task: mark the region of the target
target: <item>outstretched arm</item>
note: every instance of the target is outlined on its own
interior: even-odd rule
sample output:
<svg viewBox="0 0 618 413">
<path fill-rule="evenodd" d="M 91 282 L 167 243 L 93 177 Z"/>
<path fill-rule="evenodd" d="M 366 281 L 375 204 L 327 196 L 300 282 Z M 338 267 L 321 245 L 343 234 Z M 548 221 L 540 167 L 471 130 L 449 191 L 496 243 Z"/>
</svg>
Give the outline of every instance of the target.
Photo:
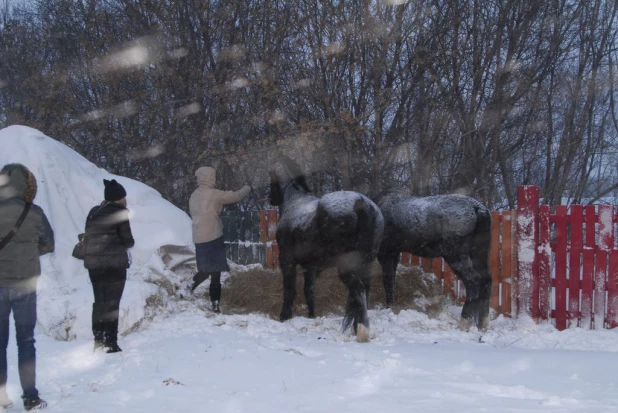
<svg viewBox="0 0 618 413">
<path fill-rule="evenodd" d="M 247 196 L 251 190 L 251 187 L 248 185 L 244 185 L 240 190 L 236 191 L 219 191 L 219 196 L 222 204 L 232 204 L 238 202 Z"/>
</svg>

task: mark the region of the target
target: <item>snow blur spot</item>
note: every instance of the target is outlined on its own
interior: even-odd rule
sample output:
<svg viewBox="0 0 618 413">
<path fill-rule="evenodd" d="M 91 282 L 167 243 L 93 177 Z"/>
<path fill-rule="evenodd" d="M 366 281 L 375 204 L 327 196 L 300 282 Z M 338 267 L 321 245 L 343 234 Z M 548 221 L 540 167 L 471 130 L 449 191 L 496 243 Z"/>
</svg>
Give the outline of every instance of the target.
<svg viewBox="0 0 618 413">
<path fill-rule="evenodd" d="M 545 406 L 562 406 L 567 405 L 574 406 L 579 404 L 579 403 L 576 399 L 570 398 L 563 398 L 556 396 L 551 396 L 545 400 L 540 403 L 540 405 Z"/>
<path fill-rule="evenodd" d="M 128 100 L 112 107 L 108 109 L 98 109 L 87 113 L 81 117 L 81 121 L 95 121 L 109 115 L 118 118 L 122 118 L 130 116 L 134 114 L 138 111 L 138 107 L 135 101 L 131 100 Z"/>
<path fill-rule="evenodd" d="M 183 106 L 178 109 L 176 114 L 176 118 L 184 118 L 197 113 L 201 110 L 201 106 L 198 102 L 194 102 L 187 105 Z"/>
<path fill-rule="evenodd" d="M 528 370 L 532 367 L 532 363 L 530 359 L 528 358 L 521 358 L 519 359 L 514 361 L 510 366 L 513 372 L 520 372 Z"/>
<path fill-rule="evenodd" d="M 300 89 L 310 87 L 311 85 L 311 80 L 307 78 L 305 78 L 293 82 L 291 86 L 293 90 L 298 89 Z"/>
<path fill-rule="evenodd" d="M 246 55 L 246 49 L 241 45 L 232 45 L 232 46 L 225 48 L 220 52 L 219 56 L 219 60 L 238 60 L 242 58 L 242 57 Z"/>
<path fill-rule="evenodd" d="M 181 58 L 186 56 L 187 54 L 188 56 L 188 50 L 185 48 L 179 48 L 170 52 L 170 57 L 175 58 Z"/>
<path fill-rule="evenodd" d="M 164 152 L 164 146 L 160 144 L 158 145 L 153 146 L 153 147 L 148 149 L 145 153 L 145 157 L 148 158 L 152 158 L 156 157 L 160 155 Z"/>
<path fill-rule="evenodd" d="M 14 188 L 10 186 L 6 186 L 5 184 L 5 187 L 0 189 L 0 198 L 10 198 L 15 196 L 16 194 L 16 192 Z"/>
<path fill-rule="evenodd" d="M 9 180 L 8 176 L 5 174 L 0 174 L 0 186 L 3 186 L 8 184 Z"/>
<path fill-rule="evenodd" d="M 136 45 L 120 51 L 104 58 L 102 62 L 102 69 L 104 72 L 122 69 L 130 68 L 135 66 L 147 64 L 149 61 L 150 54 L 147 48 L 141 45 Z"/>
<path fill-rule="evenodd" d="M 228 87 L 230 90 L 234 90 L 242 88 L 248 85 L 249 83 L 247 79 L 243 77 L 234 80 L 230 83 L 229 83 Z"/>
<path fill-rule="evenodd" d="M 93 121 L 97 120 L 101 118 L 106 114 L 103 110 L 94 110 L 89 112 L 80 118 L 84 121 Z"/>
<path fill-rule="evenodd" d="M 549 396 L 543 393 L 531 389 L 523 385 L 516 385 L 512 386 L 506 385 L 497 385 L 486 383 L 453 383 L 452 386 L 490 396 L 502 398 L 524 399 L 531 400 L 546 400 Z"/>
<path fill-rule="evenodd" d="M 345 51 L 345 49 L 340 43 L 336 42 L 330 44 L 323 47 L 323 49 L 326 55 L 329 56 L 335 55 L 341 53 Z"/>
</svg>

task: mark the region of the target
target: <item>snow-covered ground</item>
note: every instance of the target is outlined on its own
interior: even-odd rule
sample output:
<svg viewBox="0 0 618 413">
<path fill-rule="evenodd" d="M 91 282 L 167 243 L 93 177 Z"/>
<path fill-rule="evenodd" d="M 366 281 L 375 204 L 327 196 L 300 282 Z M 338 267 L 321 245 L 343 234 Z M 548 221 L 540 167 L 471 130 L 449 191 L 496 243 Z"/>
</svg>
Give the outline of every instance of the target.
<svg viewBox="0 0 618 413">
<path fill-rule="evenodd" d="M 191 412 L 228 413 L 261 412 L 334 412 L 338 413 L 379 412 L 618 412 L 618 331 L 557 330 L 548 324 L 536 325 L 529 320 L 498 319 L 492 321 L 488 333 L 457 331 L 461 307 L 451 307 L 436 320 L 414 311 L 370 310 L 371 342 L 363 345 L 340 331 L 341 316 L 310 320 L 299 316 L 283 324 L 261 315 L 216 315 L 204 311 L 204 299 L 181 300 L 163 286 L 178 286 L 187 281 L 187 274 L 171 272 L 171 262 L 181 262 L 191 251 L 190 220 L 186 214 L 163 199 L 157 192 L 138 182 L 106 173 L 67 147 L 33 129 L 15 126 L 0 130 L 0 165 L 19 161 L 32 169 L 39 181 L 39 193 L 35 202 L 43 207 L 55 229 L 57 245 L 55 254 L 44 257 L 39 293 L 39 322 L 37 330 L 37 385 L 51 412 Z M 94 353 L 90 325 L 92 293 L 85 269 L 69 255 L 89 209 L 101 201 L 104 179 L 117 178 L 127 189 L 132 225 L 137 244 L 133 252 L 134 262 L 121 306 L 121 354 Z M 14 328 L 10 327 L 8 393 L 17 404 L 11 411 L 21 411 Z M 145 300 L 154 295 L 162 306 L 150 313 Z M 183 252 L 163 258 L 159 251 L 166 245 Z"/>
<path fill-rule="evenodd" d="M 618 335 L 616 331 L 587 331 L 576 329 L 559 332 L 549 325 L 537 325 L 525 320 L 496 319 L 486 334 L 460 332 L 456 328 L 460 308 L 453 308 L 439 319 L 431 320 L 419 312 L 405 311 L 396 315 L 388 310 L 371 311 L 372 342 L 360 345 L 350 335 L 340 333 L 340 317 L 309 319 L 298 317 L 283 324 L 260 315 L 214 315 L 201 311 L 191 302 L 181 303 L 176 315 L 157 318 L 144 330 L 129 334 L 119 342 L 125 351 L 117 354 L 93 353 L 91 340 L 57 341 L 41 334 L 37 337 L 39 391 L 50 403 L 49 411 L 106 413 L 111 412 L 270 412 L 487 412 L 618 412 Z M 9 393 L 16 400 L 21 391 L 17 379 L 15 345 L 10 350 Z"/>
</svg>

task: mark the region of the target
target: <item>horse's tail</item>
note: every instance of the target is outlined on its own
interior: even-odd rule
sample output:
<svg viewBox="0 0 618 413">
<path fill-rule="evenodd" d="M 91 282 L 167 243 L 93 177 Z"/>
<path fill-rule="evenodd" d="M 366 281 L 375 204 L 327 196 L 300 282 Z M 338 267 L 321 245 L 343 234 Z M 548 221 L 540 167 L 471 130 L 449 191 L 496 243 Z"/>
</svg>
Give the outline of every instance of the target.
<svg viewBox="0 0 618 413">
<path fill-rule="evenodd" d="M 358 249 L 363 252 L 367 260 L 372 261 L 376 257 L 381 239 L 382 233 L 381 229 L 382 221 L 381 212 L 374 203 L 367 198 L 359 196 L 354 204 L 354 208 L 357 218 Z"/>
<path fill-rule="evenodd" d="M 475 247 L 478 249 L 485 249 L 487 250 L 482 252 L 488 256 L 491 243 L 492 220 L 490 211 L 484 206 L 475 206 L 475 211 L 477 219 L 474 231 L 475 235 Z"/>
</svg>

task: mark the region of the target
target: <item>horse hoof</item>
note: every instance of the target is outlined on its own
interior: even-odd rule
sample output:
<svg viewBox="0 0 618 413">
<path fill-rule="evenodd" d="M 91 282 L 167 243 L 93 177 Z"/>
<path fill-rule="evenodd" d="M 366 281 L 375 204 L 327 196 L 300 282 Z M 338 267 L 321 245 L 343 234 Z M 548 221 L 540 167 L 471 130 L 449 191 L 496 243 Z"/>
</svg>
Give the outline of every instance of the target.
<svg viewBox="0 0 618 413">
<path fill-rule="evenodd" d="M 472 327 L 472 323 L 470 320 L 466 319 L 461 319 L 460 323 L 459 324 L 459 330 L 466 332 Z"/>
<path fill-rule="evenodd" d="M 283 314 L 281 314 L 280 317 L 280 322 L 284 322 L 292 318 L 291 315 Z"/>
<path fill-rule="evenodd" d="M 370 341 L 369 336 L 369 328 L 367 327 L 363 324 L 359 324 L 358 326 L 357 333 L 357 342 L 362 343 L 366 343 Z"/>
</svg>

